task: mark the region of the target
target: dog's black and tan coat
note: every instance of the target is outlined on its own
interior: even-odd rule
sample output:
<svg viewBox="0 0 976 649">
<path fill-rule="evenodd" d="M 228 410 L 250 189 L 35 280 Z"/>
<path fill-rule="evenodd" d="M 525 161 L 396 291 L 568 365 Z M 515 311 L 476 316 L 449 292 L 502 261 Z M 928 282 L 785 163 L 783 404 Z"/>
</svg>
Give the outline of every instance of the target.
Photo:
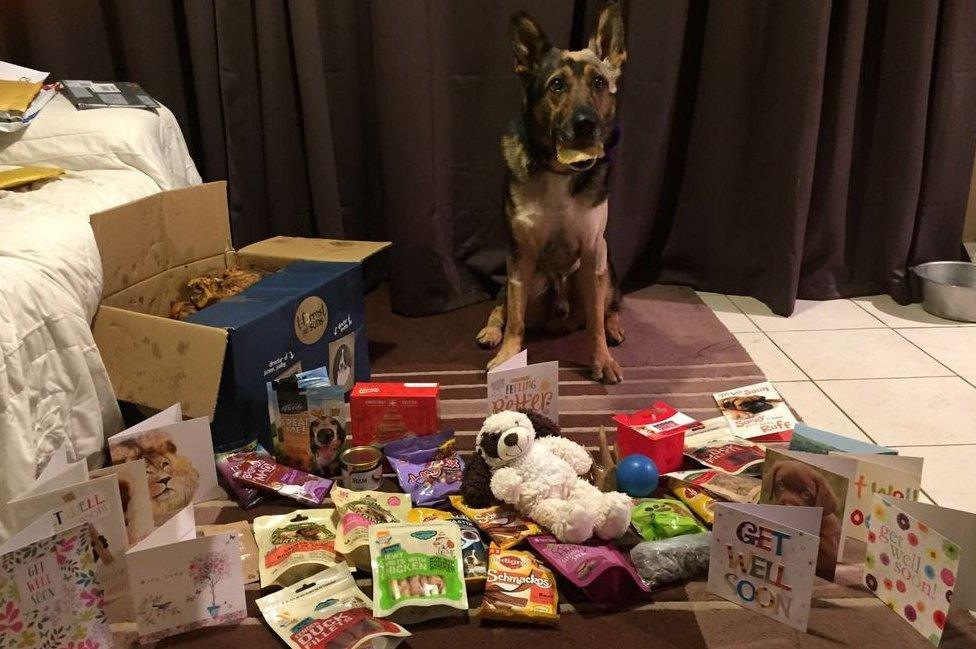
<svg viewBox="0 0 976 649">
<path fill-rule="evenodd" d="M 597 27 L 587 49 L 572 52 L 553 47 L 540 26 L 523 11 L 512 15 L 510 31 L 515 53 L 515 70 L 524 84 L 523 110 L 501 141 L 506 167 L 506 218 L 511 238 L 507 267 L 507 283 L 477 341 L 484 347 L 501 346 L 489 366 L 489 370 L 521 351 L 526 328 L 543 328 L 556 334 L 586 327 L 593 379 L 611 383 L 622 381 L 622 371 L 607 347 L 625 340 L 619 316 L 620 298 L 605 238 L 610 160 L 607 155 L 616 122 L 616 92 L 625 54 L 623 21 L 617 4 L 609 3 L 600 10 Z"/>
</svg>

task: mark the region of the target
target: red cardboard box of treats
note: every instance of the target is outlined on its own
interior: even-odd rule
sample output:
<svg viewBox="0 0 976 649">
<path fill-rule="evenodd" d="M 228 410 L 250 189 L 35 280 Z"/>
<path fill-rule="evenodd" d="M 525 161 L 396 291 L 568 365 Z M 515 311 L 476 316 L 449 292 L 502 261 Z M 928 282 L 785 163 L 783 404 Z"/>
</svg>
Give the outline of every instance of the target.
<svg viewBox="0 0 976 649">
<path fill-rule="evenodd" d="M 652 459 L 661 474 L 680 469 L 683 459 L 685 431 L 701 429 L 704 424 L 681 412 L 662 401 L 658 401 L 650 408 L 630 414 L 618 414 L 613 418 L 617 423 L 616 448 L 620 458 L 635 454 L 642 454 Z"/>
<path fill-rule="evenodd" d="M 439 395 L 439 385 L 432 383 L 357 383 L 350 394 L 350 412 L 353 446 L 371 445 L 381 447 L 387 443 L 408 437 L 430 435 L 439 431 L 438 403 Z"/>
</svg>

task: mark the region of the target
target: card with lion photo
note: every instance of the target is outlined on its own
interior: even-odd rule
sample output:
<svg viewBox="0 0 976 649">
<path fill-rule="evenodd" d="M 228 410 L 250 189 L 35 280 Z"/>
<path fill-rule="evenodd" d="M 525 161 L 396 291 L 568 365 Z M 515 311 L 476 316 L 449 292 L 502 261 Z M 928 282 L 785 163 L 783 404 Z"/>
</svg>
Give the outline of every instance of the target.
<svg viewBox="0 0 976 649">
<path fill-rule="evenodd" d="M 113 465 L 144 459 L 154 524 L 158 527 L 189 504 L 212 498 L 219 493 L 209 419 L 204 417 L 183 421 L 181 405 L 176 404 L 141 423 L 113 436 L 108 440 Z"/>
</svg>

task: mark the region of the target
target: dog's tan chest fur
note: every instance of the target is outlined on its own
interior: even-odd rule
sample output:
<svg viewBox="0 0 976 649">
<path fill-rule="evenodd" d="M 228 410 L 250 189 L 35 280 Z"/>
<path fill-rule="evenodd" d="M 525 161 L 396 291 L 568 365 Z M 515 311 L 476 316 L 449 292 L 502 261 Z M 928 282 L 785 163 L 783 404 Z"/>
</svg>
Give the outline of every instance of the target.
<svg viewBox="0 0 976 649">
<path fill-rule="evenodd" d="M 571 176 L 542 171 L 521 182 L 513 183 L 511 189 L 513 209 L 510 216 L 513 235 L 523 250 L 530 249 L 536 253 L 538 261 L 538 270 L 548 273 L 567 275 L 579 269 L 581 251 L 593 249 L 603 243 L 603 234 L 607 220 L 607 201 L 593 207 L 580 198 L 569 195 Z"/>
</svg>

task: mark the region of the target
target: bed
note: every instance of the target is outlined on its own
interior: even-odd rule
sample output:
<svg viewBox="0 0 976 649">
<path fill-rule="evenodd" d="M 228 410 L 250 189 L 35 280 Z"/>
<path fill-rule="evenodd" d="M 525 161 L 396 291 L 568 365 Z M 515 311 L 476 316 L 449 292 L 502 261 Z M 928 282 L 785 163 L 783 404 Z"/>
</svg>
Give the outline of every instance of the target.
<svg viewBox="0 0 976 649">
<path fill-rule="evenodd" d="M 12 533 L 4 506 L 13 494 L 31 482 L 59 446 L 67 448 L 69 461 L 88 458 L 92 463 L 100 462 L 105 437 L 121 429 L 121 414 L 89 327 L 100 300 L 102 281 L 100 259 L 88 221 L 89 214 L 158 192 L 201 182 L 178 125 L 170 110 L 161 107 L 157 113 L 130 109 L 76 110 L 64 97 L 56 97 L 26 130 L 10 134 L 0 133 L 0 171 L 18 165 L 59 166 L 67 171 L 62 177 L 15 191 L 0 191 L 0 540 Z"/>
</svg>

